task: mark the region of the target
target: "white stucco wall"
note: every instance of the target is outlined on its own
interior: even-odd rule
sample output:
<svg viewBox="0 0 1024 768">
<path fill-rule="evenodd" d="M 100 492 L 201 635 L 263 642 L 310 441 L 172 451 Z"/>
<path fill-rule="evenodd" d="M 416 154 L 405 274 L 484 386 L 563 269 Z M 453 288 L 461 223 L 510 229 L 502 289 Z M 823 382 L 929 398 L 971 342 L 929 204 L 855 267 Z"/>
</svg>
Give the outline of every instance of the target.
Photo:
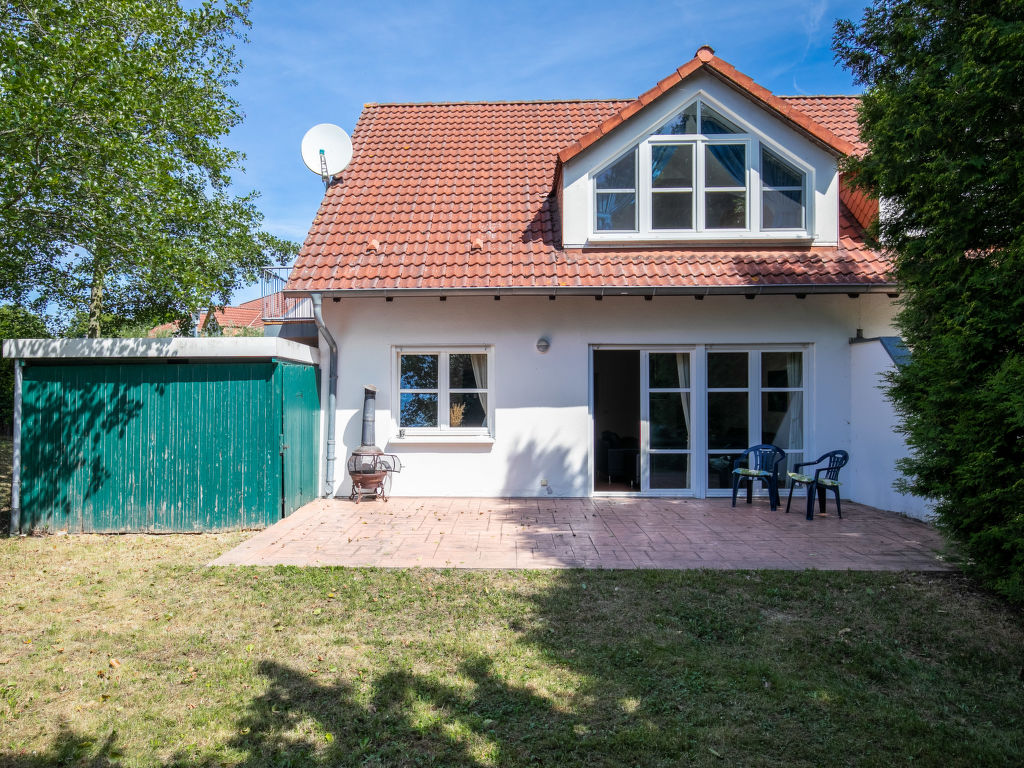
<svg viewBox="0 0 1024 768">
<path fill-rule="evenodd" d="M 337 495 L 344 495 L 350 490 L 344 462 L 360 440 L 363 385 L 377 385 L 377 445 L 400 455 L 406 468 L 394 478 L 393 495 L 483 496 L 540 495 L 586 496 L 592 487 L 589 363 L 590 345 L 807 344 L 808 380 L 806 415 L 812 442 L 805 449 L 809 459 L 828 449 L 851 446 L 851 355 L 848 340 L 861 327 L 867 335 L 891 333 L 891 302 L 882 295 L 866 295 L 854 300 L 841 296 L 811 295 L 801 301 L 791 296 L 761 296 L 752 301 L 736 296 L 711 296 L 701 302 L 689 297 L 608 297 L 599 302 L 592 297 L 505 297 L 498 303 L 490 297 L 411 298 L 355 298 L 324 302 L 324 317 L 340 347 L 337 433 Z M 398 428 L 392 416 L 395 347 L 416 345 L 491 345 L 494 409 L 493 444 L 410 444 L 397 440 Z M 541 335 L 551 339 L 550 352 L 542 355 L 534 348 Z M 322 344 L 324 399 L 326 403 L 328 349 Z M 851 475 L 845 495 L 856 499 L 862 490 Z M 858 446 L 854 462 L 870 451 Z"/>
<path fill-rule="evenodd" d="M 925 499 L 898 493 L 892 485 L 899 475 L 894 463 L 908 453 L 904 438 L 894 430 L 898 420 L 894 409 L 881 388 L 883 375 L 894 369 L 894 363 L 881 343 L 873 341 L 850 345 L 850 406 L 851 410 L 849 479 L 858 501 L 878 508 L 896 511 L 920 519 L 928 519 L 931 515 L 931 506 Z"/>
<path fill-rule="evenodd" d="M 762 142 L 806 171 L 813 191 L 809 214 L 814 218 L 810 230 L 815 245 L 835 245 L 838 240 L 838 178 L 836 157 L 746 96 L 706 73 L 697 73 L 569 161 L 563 169 L 563 187 L 560 198 L 563 220 L 563 243 L 566 248 L 598 244 L 602 241 L 619 241 L 635 239 L 640 235 L 592 234 L 594 215 L 593 192 L 589 174 L 609 162 L 643 138 L 699 94 L 709 99 L 730 117 L 749 127 Z M 791 239 L 793 234 L 758 232 L 759 239 Z M 701 238 L 722 240 L 724 236 L 711 232 L 690 236 L 689 240 L 696 242 Z M 750 197 L 751 217 L 755 218 L 760 196 L 755 191 Z"/>
</svg>

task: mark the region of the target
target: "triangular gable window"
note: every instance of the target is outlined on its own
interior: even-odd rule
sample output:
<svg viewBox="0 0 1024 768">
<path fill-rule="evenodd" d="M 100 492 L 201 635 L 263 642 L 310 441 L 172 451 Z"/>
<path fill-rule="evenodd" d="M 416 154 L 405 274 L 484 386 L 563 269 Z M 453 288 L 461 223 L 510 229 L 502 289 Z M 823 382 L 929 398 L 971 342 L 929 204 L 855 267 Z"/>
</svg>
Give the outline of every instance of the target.
<svg viewBox="0 0 1024 768">
<path fill-rule="evenodd" d="M 746 132 L 705 103 L 698 99 L 690 104 L 681 112 L 657 129 L 654 133 L 658 135 L 682 135 L 701 134 L 710 135 L 733 134 L 742 134 Z"/>
<path fill-rule="evenodd" d="M 759 147 L 760 139 L 699 97 L 651 132 L 646 138 L 593 174 L 595 207 L 594 228 L 597 233 L 635 233 L 661 238 L 677 233 L 684 240 L 687 233 L 719 233 L 726 236 L 769 230 L 806 230 L 806 174 L 773 152 Z"/>
</svg>

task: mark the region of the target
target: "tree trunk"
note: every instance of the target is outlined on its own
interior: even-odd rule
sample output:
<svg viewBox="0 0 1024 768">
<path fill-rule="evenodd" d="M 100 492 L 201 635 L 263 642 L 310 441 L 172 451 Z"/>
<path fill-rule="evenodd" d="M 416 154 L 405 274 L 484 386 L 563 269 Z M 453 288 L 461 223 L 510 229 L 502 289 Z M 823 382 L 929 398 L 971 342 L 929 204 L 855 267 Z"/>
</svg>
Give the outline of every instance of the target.
<svg viewBox="0 0 1024 768">
<path fill-rule="evenodd" d="M 103 295 L 105 272 L 101 264 L 97 261 L 93 273 L 93 279 L 90 292 L 87 338 L 99 338 L 101 334 L 101 318 L 103 303 Z"/>
</svg>

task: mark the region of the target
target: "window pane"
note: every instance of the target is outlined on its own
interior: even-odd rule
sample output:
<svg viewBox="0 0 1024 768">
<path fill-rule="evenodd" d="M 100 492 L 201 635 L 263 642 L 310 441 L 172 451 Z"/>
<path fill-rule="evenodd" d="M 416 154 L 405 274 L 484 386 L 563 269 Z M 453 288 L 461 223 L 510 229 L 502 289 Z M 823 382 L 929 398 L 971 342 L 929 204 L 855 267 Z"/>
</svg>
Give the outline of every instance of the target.
<svg viewBox="0 0 1024 768">
<path fill-rule="evenodd" d="M 401 393 L 401 404 L 400 427 L 438 427 L 437 411 L 438 396 L 434 394 Z"/>
<path fill-rule="evenodd" d="M 635 230 L 635 193 L 599 193 L 597 195 L 597 230 Z"/>
<path fill-rule="evenodd" d="M 438 356 L 425 354 L 402 354 L 401 359 L 401 389 L 438 389 Z"/>
<path fill-rule="evenodd" d="M 708 352 L 708 388 L 748 388 L 748 352 Z"/>
<path fill-rule="evenodd" d="M 803 448 L 803 431 L 802 392 L 768 392 L 762 394 L 762 442 L 776 445 L 786 450 Z"/>
<path fill-rule="evenodd" d="M 691 419 L 690 398 L 689 393 L 650 393 L 649 398 L 650 412 L 649 416 L 651 449 L 688 449 Z"/>
<path fill-rule="evenodd" d="M 650 488 L 655 489 L 679 489 L 690 488 L 689 471 L 689 454 L 651 454 L 650 459 Z"/>
<path fill-rule="evenodd" d="M 762 386 L 768 388 L 802 387 L 802 352 L 763 352 L 761 358 L 762 373 L 761 371 Z"/>
<path fill-rule="evenodd" d="M 450 395 L 449 412 L 449 424 L 452 428 L 487 427 L 486 395 L 482 393 L 460 393 Z"/>
<path fill-rule="evenodd" d="M 654 389 L 663 388 L 688 388 L 690 384 L 689 353 L 649 353 L 649 386 Z"/>
<path fill-rule="evenodd" d="M 802 228 L 804 224 L 803 190 L 778 191 L 772 190 L 765 190 L 762 195 L 762 226 L 766 229 L 789 229 Z"/>
<path fill-rule="evenodd" d="M 487 387 L 487 377 L 486 372 L 487 358 L 486 354 L 451 353 L 449 357 L 449 375 L 450 387 L 454 389 L 482 389 Z"/>
<path fill-rule="evenodd" d="M 772 153 L 762 149 L 762 158 L 761 177 L 763 185 L 774 187 L 802 187 L 804 175 Z"/>
<path fill-rule="evenodd" d="M 693 229 L 693 196 L 691 192 L 673 193 L 652 193 L 652 229 Z"/>
<path fill-rule="evenodd" d="M 739 192 L 706 192 L 705 197 L 705 229 L 743 229 L 746 225 L 746 213 L 745 209 L 746 193 Z"/>
<path fill-rule="evenodd" d="M 697 104 L 695 101 L 681 113 L 664 125 L 657 133 L 663 135 L 697 134 Z"/>
<path fill-rule="evenodd" d="M 748 395 L 744 392 L 708 392 L 708 448 L 713 449 L 742 449 L 748 447 Z"/>
<path fill-rule="evenodd" d="M 746 146 L 739 144 L 715 144 L 705 146 L 705 182 L 707 187 L 746 187 Z"/>
<path fill-rule="evenodd" d="M 741 133 L 740 129 L 734 124 L 706 105 L 707 104 L 701 104 L 701 132 L 710 135 L 720 134 Z"/>
<path fill-rule="evenodd" d="M 710 455 L 708 459 L 708 488 L 732 488 L 732 478 L 731 474 L 734 461 L 739 458 L 739 454 L 722 454 L 718 455 Z"/>
<path fill-rule="evenodd" d="M 596 178 L 597 189 L 635 189 L 635 148 L 599 173 Z"/>
<path fill-rule="evenodd" d="M 672 188 L 681 187 L 688 188 L 693 186 L 693 144 L 668 146 L 652 146 L 652 186 L 656 188 Z"/>
</svg>

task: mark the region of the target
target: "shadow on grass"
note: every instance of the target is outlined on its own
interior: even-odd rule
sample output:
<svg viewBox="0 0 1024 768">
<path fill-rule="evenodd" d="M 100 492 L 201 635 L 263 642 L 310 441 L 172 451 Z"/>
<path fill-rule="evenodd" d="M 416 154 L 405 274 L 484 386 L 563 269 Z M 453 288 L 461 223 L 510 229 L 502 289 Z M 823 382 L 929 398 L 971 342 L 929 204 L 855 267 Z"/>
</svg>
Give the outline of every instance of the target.
<svg viewBox="0 0 1024 768">
<path fill-rule="evenodd" d="M 236 735 L 215 755 L 178 753 L 163 764 L 167 766 L 406 766 L 455 766 L 565 764 L 556 756 L 571 754 L 575 738 L 574 719 L 556 711 L 546 699 L 524 688 L 510 685 L 495 676 L 490 659 L 480 657 L 463 660 L 460 669 L 474 684 L 465 690 L 407 671 L 391 671 L 375 679 L 370 688 L 370 702 L 360 702 L 352 685 L 346 682 L 323 682 L 287 666 L 270 661 L 260 662 L 259 671 L 271 683 L 266 693 L 252 700 L 235 723 Z M 64 728 L 45 753 L 32 755 L 0 754 L 0 763 L 7 768 L 38 768 L 71 765 L 99 768 L 122 765 L 117 732 L 111 733 L 103 742 Z M 551 755 L 542 758 L 537 748 Z"/>
<path fill-rule="evenodd" d="M 454 635 L 432 639 L 432 651 L 406 654 L 390 642 L 374 651 L 388 656 L 380 674 L 342 679 L 262 659 L 255 670 L 267 681 L 266 692 L 243 704 L 234 722 L 214 722 L 236 734 L 223 743 L 172 754 L 165 766 L 549 766 L 568 767 L 703 765 L 802 766 L 851 764 L 881 766 L 906 763 L 941 766 L 1010 764 L 1021 739 L 1014 725 L 1021 701 L 1016 664 L 1017 629 L 996 638 L 935 610 L 943 593 L 907 577 L 864 574 L 660 572 L 625 574 L 566 570 L 535 592 L 523 581 L 493 605 L 481 595 L 478 608 L 498 635 L 473 640 L 474 626 L 455 624 Z M 0 754 L 0 764 L 9 768 L 37 768 L 73 764 L 100 768 L 122 764 L 116 732 L 104 741 L 66 730 L 40 755 Z M 459 576 L 467 594 L 486 584 L 486 577 Z M 188 740 L 187 724 L 168 739 Z M 149 764 L 136 750 L 130 762 Z M 120 731 L 132 728 L 129 714 Z"/>
</svg>

